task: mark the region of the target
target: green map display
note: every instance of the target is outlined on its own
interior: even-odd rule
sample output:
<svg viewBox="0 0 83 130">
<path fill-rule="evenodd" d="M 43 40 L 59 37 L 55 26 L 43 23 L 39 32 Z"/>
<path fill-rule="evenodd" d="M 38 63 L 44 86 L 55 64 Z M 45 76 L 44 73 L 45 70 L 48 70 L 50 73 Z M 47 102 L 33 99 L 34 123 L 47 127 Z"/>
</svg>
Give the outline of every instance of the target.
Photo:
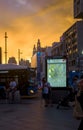
<svg viewBox="0 0 83 130">
<path fill-rule="evenodd" d="M 66 60 L 62 59 L 47 59 L 47 80 L 50 84 L 52 87 L 66 87 Z"/>
</svg>

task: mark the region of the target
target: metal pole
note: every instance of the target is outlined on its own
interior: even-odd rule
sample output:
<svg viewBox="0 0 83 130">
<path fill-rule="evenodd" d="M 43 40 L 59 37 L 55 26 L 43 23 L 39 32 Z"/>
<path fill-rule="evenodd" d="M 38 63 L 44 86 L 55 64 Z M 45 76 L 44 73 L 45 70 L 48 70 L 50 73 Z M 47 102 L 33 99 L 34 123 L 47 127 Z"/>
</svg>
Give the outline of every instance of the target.
<svg viewBox="0 0 83 130">
<path fill-rule="evenodd" d="M 19 48 L 18 50 L 18 64 L 20 64 L 20 54 L 22 54 L 22 51 L 21 53 Z"/>
<path fill-rule="evenodd" d="M 20 49 L 18 49 L 18 65 L 20 61 Z"/>
<path fill-rule="evenodd" d="M 5 64 L 7 64 L 7 41 L 8 35 L 7 37 L 7 32 L 5 32 Z"/>
</svg>

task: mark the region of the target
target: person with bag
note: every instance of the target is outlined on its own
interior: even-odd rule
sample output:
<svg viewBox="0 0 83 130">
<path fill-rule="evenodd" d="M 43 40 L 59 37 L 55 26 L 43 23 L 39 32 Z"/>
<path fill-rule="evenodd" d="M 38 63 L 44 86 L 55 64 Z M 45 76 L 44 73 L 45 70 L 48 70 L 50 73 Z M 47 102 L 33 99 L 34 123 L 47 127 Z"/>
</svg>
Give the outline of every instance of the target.
<svg viewBox="0 0 83 130">
<path fill-rule="evenodd" d="M 13 104 L 13 101 L 14 103 L 15 93 L 17 90 L 17 84 L 14 78 L 11 78 L 11 80 L 9 84 L 9 101 L 10 99 Z"/>
<path fill-rule="evenodd" d="M 78 87 L 79 91 L 76 96 L 75 98 L 75 102 L 74 113 L 74 117 L 77 119 L 81 120 L 80 124 L 78 128 L 78 130 L 83 130 L 83 74 L 80 78 L 80 79 L 78 83 Z"/>
<path fill-rule="evenodd" d="M 45 77 L 43 77 L 42 80 L 42 98 L 44 99 L 45 105 L 43 106 L 47 107 L 49 105 L 50 101 L 51 89 L 50 83 L 47 82 Z"/>
<path fill-rule="evenodd" d="M 78 75 L 75 75 L 73 78 L 72 89 L 72 91 L 74 98 L 75 101 L 75 97 L 78 92 L 78 82 L 79 78 Z"/>
<path fill-rule="evenodd" d="M 83 113 L 82 108 L 79 101 L 78 100 L 78 99 L 80 95 L 80 93 L 78 93 L 76 97 L 75 95 L 75 104 L 73 112 L 73 116 L 78 120 L 79 120 L 83 117 Z"/>
</svg>

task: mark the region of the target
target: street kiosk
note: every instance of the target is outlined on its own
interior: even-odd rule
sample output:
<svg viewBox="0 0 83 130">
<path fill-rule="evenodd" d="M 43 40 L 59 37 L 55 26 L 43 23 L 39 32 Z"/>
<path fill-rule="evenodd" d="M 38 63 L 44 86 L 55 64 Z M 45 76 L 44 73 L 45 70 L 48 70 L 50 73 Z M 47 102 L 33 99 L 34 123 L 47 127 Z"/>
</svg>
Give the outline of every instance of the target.
<svg viewBox="0 0 83 130">
<path fill-rule="evenodd" d="M 59 56 L 55 57 L 46 57 L 46 74 L 47 82 L 49 82 L 51 86 L 52 90 L 52 98 L 54 102 L 57 102 L 62 98 L 67 95 L 69 90 L 67 86 L 67 59 Z"/>
</svg>

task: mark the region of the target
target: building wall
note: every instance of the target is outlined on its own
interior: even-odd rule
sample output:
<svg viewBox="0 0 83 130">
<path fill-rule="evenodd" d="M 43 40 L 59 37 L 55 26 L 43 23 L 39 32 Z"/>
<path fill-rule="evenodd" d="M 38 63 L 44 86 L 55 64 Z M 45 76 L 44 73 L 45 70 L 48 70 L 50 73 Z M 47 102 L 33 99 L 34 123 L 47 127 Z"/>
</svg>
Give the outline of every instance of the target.
<svg viewBox="0 0 83 130">
<path fill-rule="evenodd" d="M 73 0 L 74 8 L 74 18 L 83 18 L 83 0 Z"/>
<path fill-rule="evenodd" d="M 31 61 L 31 66 L 32 68 L 36 68 L 37 66 L 37 53 L 36 53 L 32 56 Z"/>
<path fill-rule="evenodd" d="M 43 76 L 44 78 L 46 70 L 45 69 L 45 57 L 47 56 L 51 56 L 51 49 L 53 48 L 49 47 L 47 47 L 39 49 L 42 51 L 38 52 L 37 52 L 32 56 L 31 61 L 31 67 L 33 68 L 37 68 L 37 80 L 40 81 Z"/>
<path fill-rule="evenodd" d="M 52 47 L 51 52 L 52 56 L 62 56 L 64 52 L 64 47 L 63 42 L 54 42 L 52 45 Z"/>
<path fill-rule="evenodd" d="M 77 64 L 78 60 L 77 62 L 78 59 L 76 59 L 81 57 L 79 56 L 83 56 L 82 55 L 81 51 L 82 53 L 83 43 L 83 34 L 82 36 L 83 32 L 83 21 L 79 21 L 77 22 L 70 27 L 67 31 L 63 33 L 63 36 L 62 36 L 64 40 L 63 41 L 65 45 L 65 50 L 66 54 L 68 57 L 68 62 L 69 70 L 73 70 L 74 68 L 74 70 L 78 69 L 77 66 L 78 62 Z"/>
<path fill-rule="evenodd" d="M 46 47 L 44 51 L 42 52 L 41 59 L 41 78 L 45 76 L 46 74 L 46 70 L 45 61 L 45 57 L 48 56 L 52 56 L 51 51 L 52 51 L 52 47 Z"/>
<path fill-rule="evenodd" d="M 15 58 L 16 57 L 9 57 L 8 62 L 8 63 L 12 63 L 17 64 L 17 62 Z"/>
<path fill-rule="evenodd" d="M 77 22 L 77 26 L 78 34 L 78 51 L 80 52 L 78 52 L 80 56 L 82 55 L 83 47 L 83 21 L 79 21 L 81 22 Z"/>
</svg>

